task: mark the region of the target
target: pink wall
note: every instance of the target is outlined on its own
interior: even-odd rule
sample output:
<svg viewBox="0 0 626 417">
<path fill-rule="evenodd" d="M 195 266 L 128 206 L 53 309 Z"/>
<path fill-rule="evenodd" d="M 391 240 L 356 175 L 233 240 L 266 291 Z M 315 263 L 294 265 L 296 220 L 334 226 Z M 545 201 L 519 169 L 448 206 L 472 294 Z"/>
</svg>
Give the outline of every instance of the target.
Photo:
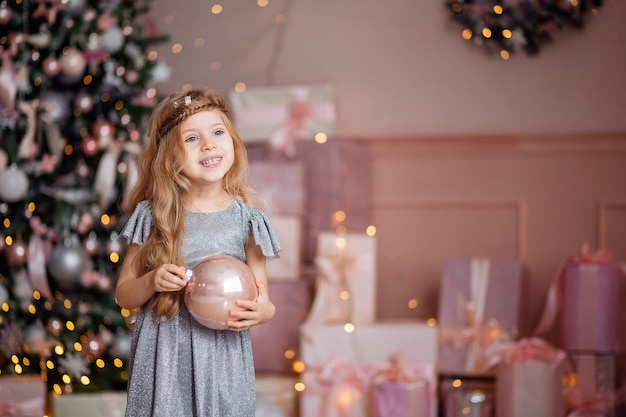
<svg viewBox="0 0 626 417">
<path fill-rule="evenodd" d="M 539 56 L 529 57 L 520 51 L 507 62 L 460 38 L 460 27 L 452 23 L 444 0 L 398 0 L 391 2 L 368 0 L 270 0 L 267 7 L 258 7 L 254 1 L 225 1 L 220 15 L 210 13 L 215 1 L 184 1 L 154 0 L 153 8 L 160 30 L 171 34 L 171 41 L 159 49 L 172 70 L 172 77 L 163 86 L 165 90 L 179 89 L 183 84 L 211 85 L 228 92 L 240 81 L 251 87 L 257 86 L 328 83 L 335 86 L 338 111 L 337 137 L 391 138 L 401 136 L 483 134 L 559 134 L 577 132 L 626 131 L 626 48 L 626 1 L 605 1 L 596 16 L 586 16 L 584 31 L 569 29 L 555 34 L 554 41 L 543 48 Z M 170 46 L 176 43 L 181 44 L 182 52 L 173 55 Z M 276 24 L 276 17 L 282 13 L 286 18 L 285 24 Z M 197 39 L 205 42 L 198 47 Z"/>
<path fill-rule="evenodd" d="M 520 257 L 526 270 L 526 291 L 524 295 L 522 332 L 528 334 L 538 322 L 549 286 L 562 260 L 577 251 L 587 242 L 592 248 L 607 247 L 623 262 L 626 256 L 626 134 L 608 136 L 514 137 L 475 137 L 415 138 L 408 140 L 371 141 L 372 169 L 372 211 L 379 238 L 378 269 L 378 316 L 382 318 L 403 317 L 430 317 L 436 315 L 441 265 L 444 257 L 452 255 L 488 257 Z M 621 320 L 621 347 L 626 346 L 626 320 Z M 419 301 L 417 310 L 409 310 L 406 303 L 412 297 Z M 621 316 L 626 318 L 626 303 L 622 302 Z M 626 301 L 626 285 L 624 281 L 621 300 Z"/>
</svg>

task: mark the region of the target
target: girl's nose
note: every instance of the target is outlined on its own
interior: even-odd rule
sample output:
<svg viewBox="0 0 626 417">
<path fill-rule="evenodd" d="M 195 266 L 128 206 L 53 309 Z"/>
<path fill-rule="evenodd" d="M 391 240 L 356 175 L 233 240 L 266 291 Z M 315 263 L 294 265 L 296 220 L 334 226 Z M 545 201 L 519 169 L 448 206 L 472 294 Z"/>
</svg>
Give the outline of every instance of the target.
<svg viewBox="0 0 626 417">
<path fill-rule="evenodd" d="M 213 150 L 216 146 L 214 142 L 210 140 L 207 141 L 206 140 L 203 146 L 203 149 L 206 150 Z"/>
</svg>

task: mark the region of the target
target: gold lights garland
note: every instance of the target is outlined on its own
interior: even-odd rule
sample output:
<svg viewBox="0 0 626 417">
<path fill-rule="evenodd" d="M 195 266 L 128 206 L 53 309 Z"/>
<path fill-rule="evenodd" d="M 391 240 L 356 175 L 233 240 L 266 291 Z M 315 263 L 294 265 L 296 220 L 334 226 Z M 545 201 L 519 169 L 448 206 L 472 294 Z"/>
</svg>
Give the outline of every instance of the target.
<svg viewBox="0 0 626 417">
<path fill-rule="evenodd" d="M 538 54 L 542 45 L 552 40 L 555 33 L 569 26 L 578 29 L 583 29 L 584 17 L 589 13 L 596 15 L 603 0 L 523 0 L 511 5 L 491 0 L 450 0 L 445 4 L 452 13 L 452 20 L 464 26 L 461 35 L 464 39 L 486 47 L 490 51 L 498 53 L 502 59 L 509 59 L 510 54 L 520 49 L 524 50 L 529 56 Z"/>
</svg>

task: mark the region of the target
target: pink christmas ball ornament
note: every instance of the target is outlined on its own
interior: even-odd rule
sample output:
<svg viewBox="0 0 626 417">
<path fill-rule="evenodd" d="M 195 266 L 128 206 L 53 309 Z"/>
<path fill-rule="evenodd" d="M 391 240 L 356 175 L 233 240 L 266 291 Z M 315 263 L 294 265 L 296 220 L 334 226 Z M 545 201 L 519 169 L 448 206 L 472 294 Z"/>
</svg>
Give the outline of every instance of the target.
<svg viewBox="0 0 626 417">
<path fill-rule="evenodd" d="M 185 291 L 185 303 L 191 314 L 196 320 L 206 327 L 217 330 L 223 330 L 228 328 L 226 322 L 232 318 L 229 314 L 229 310 L 234 310 L 240 308 L 235 305 L 235 300 L 248 300 L 255 301 L 258 296 L 258 290 L 253 273 L 245 263 L 233 257 L 227 256 L 218 256 L 208 258 L 189 270 L 187 274 L 191 277 Z"/>
<path fill-rule="evenodd" d="M 71 48 L 59 58 L 60 69 L 62 74 L 66 76 L 70 81 L 75 81 L 81 78 L 85 71 L 87 65 L 87 61 L 83 53 L 77 49 Z"/>
</svg>

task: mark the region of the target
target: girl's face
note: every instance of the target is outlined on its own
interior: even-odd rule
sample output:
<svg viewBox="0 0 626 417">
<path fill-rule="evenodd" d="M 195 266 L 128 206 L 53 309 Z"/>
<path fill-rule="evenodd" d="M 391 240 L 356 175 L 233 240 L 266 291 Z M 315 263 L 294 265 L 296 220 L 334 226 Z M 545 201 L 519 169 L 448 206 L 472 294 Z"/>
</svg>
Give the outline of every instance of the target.
<svg viewBox="0 0 626 417">
<path fill-rule="evenodd" d="M 234 160 L 234 151 L 233 140 L 221 118 L 221 114 L 216 110 L 210 110 L 197 113 L 189 117 L 182 122 L 180 128 L 180 136 L 186 151 L 186 159 L 181 171 L 193 185 L 205 186 L 220 183 L 233 164 Z"/>
</svg>

